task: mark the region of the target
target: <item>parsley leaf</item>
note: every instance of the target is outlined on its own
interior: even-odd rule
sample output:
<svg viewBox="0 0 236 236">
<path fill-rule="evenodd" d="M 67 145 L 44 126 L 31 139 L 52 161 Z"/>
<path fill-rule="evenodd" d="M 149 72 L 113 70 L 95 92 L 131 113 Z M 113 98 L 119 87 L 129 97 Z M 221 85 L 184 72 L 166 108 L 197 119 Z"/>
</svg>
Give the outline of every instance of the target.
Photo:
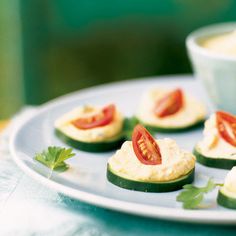
<svg viewBox="0 0 236 236">
<path fill-rule="evenodd" d="M 125 117 L 123 129 L 124 135 L 126 140 L 130 140 L 132 139 L 132 135 L 134 127 L 139 123 L 139 122 L 137 118 L 133 116 L 134 117 L 126 118 Z"/>
<path fill-rule="evenodd" d="M 73 150 L 70 148 L 68 149 L 59 147 L 51 146 L 46 150 L 45 150 L 41 153 L 39 153 L 35 155 L 35 160 L 39 161 L 39 162 L 48 167 L 52 170 L 56 170 L 57 171 L 62 172 L 68 169 L 69 168 L 68 164 L 65 163 L 65 159 L 66 160 L 76 155 L 74 154 L 76 153 L 72 153 Z"/>
<path fill-rule="evenodd" d="M 184 190 L 177 196 L 176 200 L 183 203 L 183 208 L 188 209 L 195 209 L 200 207 L 202 202 L 204 199 L 204 195 L 215 189 L 216 186 L 221 186 L 221 184 L 219 184 L 215 183 L 212 179 L 209 179 L 205 187 L 197 187 L 191 184 L 184 185 L 183 188 Z"/>
</svg>

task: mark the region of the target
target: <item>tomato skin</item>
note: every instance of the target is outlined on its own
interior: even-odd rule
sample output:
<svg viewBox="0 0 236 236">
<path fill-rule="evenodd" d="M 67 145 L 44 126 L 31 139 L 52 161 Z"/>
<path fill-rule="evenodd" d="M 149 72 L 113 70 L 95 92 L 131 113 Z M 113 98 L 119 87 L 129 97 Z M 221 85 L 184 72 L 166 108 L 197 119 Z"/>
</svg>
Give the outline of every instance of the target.
<svg viewBox="0 0 236 236">
<path fill-rule="evenodd" d="M 216 118 L 217 128 L 220 136 L 228 143 L 235 147 L 236 147 L 236 117 L 229 113 L 222 111 L 217 111 L 216 114 Z M 229 131 L 230 129 L 230 133 Z"/>
<path fill-rule="evenodd" d="M 135 126 L 132 136 L 132 141 L 133 149 L 136 155 L 140 162 L 146 165 L 157 165 L 162 163 L 162 161 L 160 149 L 154 138 L 152 136 L 142 125 L 139 124 Z"/>
<path fill-rule="evenodd" d="M 154 110 L 154 113 L 157 117 L 162 118 L 172 115 L 176 113 L 182 108 L 184 104 L 183 99 L 183 93 L 181 89 L 175 89 L 156 102 Z"/>
<path fill-rule="evenodd" d="M 79 118 L 71 122 L 76 128 L 80 129 L 84 129 L 84 130 L 93 128 L 100 127 L 107 125 L 113 121 L 116 109 L 114 103 L 103 108 L 100 113 L 94 115 L 89 117 L 83 118 Z"/>
</svg>

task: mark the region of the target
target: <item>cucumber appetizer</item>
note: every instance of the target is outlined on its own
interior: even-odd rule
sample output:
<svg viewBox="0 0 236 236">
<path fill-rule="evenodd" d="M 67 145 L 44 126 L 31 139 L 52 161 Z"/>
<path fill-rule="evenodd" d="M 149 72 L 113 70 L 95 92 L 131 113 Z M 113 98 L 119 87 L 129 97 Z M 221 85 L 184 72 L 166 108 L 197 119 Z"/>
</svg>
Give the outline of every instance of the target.
<svg viewBox="0 0 236 236">
<path fill-rule="evenodd" d="M 198 162 L 206 166 L 211 167 L 225 169 L 230 169 L 236 165 L 236 117 L 231 114 L 222 111 L 218 111 L 212 115 L 205 123 L 205 127 L 203 132 L 204 136 L 203 140 L 198 143 L 195 147 L 194 152 Z"/>
<path fill-rule="evenodd" d="M 231 171 L 227 174 L 224 185 L 220 189 L 218 193 L 217 201 L 219 205 L 220 205 L 227 208 L 236 209 L 236 167 L 233 167 Z"/>
<path fill-rule="evenodd" d="M 181 89 L 168 90 L 164 89 L 152 89 L 143 95 L 139 108 L 136 115 L 137 119 L 146 127 L 154 131 L 163 132 L 179 132 L 184 131 L 195 128 L 202 125 L 205 119 L 206 115 L 206 109 L 204 105 L 193 97 L 187 94 Z"/>
<path fill-rule="evenodd" d="M 142 125 L 138 124 L 134 129 L 132 136 L 132 141 L 126 141 L 122 146 L 109 160 L 107 166 L 107 179 L 113 184 L 126 189 L 149 192 L 165 192 L 174 191 L 182 188 L 183 185 L 191 183 L 194 178 L 195 156 L 191 153 L 180 149 L 174 140 L 168 138 L 155 140 L 147 130 Z"/>
<path fill-rule="evenodd" d="M 101 152 L 113 150 L 117 148 L 122 144 L 124 140 L 123 131 L 123 127 L 124 119 L 122 115 L 118 110 L 115 105 L 111 104 L 104 107 L 86 106 L 79 107 L 64 115 L 55 121 L 55 132 L 58 137 L 66 143 L 71 146 L 80 150 L 92 152 Z"/>
</svg>

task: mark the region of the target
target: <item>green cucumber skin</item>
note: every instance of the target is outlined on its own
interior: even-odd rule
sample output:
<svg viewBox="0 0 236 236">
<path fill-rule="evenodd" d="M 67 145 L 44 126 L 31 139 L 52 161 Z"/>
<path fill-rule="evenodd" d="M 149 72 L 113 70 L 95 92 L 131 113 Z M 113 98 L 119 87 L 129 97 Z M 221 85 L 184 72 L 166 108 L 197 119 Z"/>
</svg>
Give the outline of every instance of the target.
<svg viewBox="0 0 236 236">
<path fill-rule="evenodd" d="M 166 133 L 179 133 L 193 130 L 199 128 L 201 128 L 203 125 L 205 121 L 206 120 L 201 120 L 196 123 L 189 126 L 183 127 L 176 127 L 170 128 L 172 127 L 167 128 L 155 126 L 150 125 L 146 124 L 140 120 L 138 121 L 148 129 L 155 132 Z"/>
<path fill-rule="evenodd" d="M 203 155 L 194 148 L 193 154 L 196 156 L 197 160 L 197 162 L 201 163 L 202 165 L 214 168 L 225 169 L 232 169 L 236 164 L 236 160 L 227 159 L 223 158 L 215 158 L 207 157 Z"/>
<path fill-rule="evenodd" d="M 55 133 L 57 137 L 70 146 L 77 149 L 84 151 L 96 153 L 103 152 L 111 151 L 121 147 L 121 146 L 125 140 L 123 136 L 121 136 L 118 139 L 104 142 L 90 143 L 78 141 L 73 139 L 69 137 L 59 130 L 57 129 L 55 129 Z"/>
<path fill-rule="evenodd" d="M 185 184 L 189 184 L 193 182 L 194 180 L 194 169 L 187 175 L 179 179 L 179 181 L 177 180 L 172 181 L 168 182 L 161 182 L 157 183 L 151 182 L 143 182 L 132 180 L 127 179 L 119 176 L 115 174 L 111 171 L 111 169 L 108 164 L 107 167 L 107 177 L 108 181 L 115 185 L 126 189 L 139 191 L 148 192 L 160 192 L 158 193 L 164 192 L 168 192 L 175 191 L 181 189 Z"/>
<path fill-rule="evenodd" d="M 217 198 L 217 203 L 222 206 L 228 208 L 232 209 L 236 209 L 236 198 L 233 198 L 229 197 L 224 194 L 219 190 Z"/>
</svg>

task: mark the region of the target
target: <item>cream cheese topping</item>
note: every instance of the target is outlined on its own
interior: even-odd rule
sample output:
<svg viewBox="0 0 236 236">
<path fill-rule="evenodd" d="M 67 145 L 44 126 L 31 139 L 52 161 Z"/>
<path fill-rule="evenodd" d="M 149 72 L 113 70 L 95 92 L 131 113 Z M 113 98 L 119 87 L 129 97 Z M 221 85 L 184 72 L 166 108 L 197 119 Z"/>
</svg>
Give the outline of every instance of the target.
<svg viewBox="0 0 236 236">
<path fill-rule="evenodd" d="M 116 152 L 108 161 L 110 168 L 117 174 L 122 177 L 129 179 L 142 181 L 157 182 L 174 180 L 189 173 L 193 169 L 195 165 L 195 156 L 191 153 L 180 149 L 177 145 L 175 141 L 171 139 L 166 138 L 164 139 L 155 140 L 159 145 L 162 157 L 162 164 L 158 165 L 146 165 L 140 162 L 136 156 L 133 149 L 131 141 L 127 141 L 122 145 L 121 149 Z"/>
<path fill-rule="evenodd" d="M 236 167 L 233 167 L 228 173 L 225 179 L 224 185 L 221 189 L 221 191 L 227 195 L 227 196 L 231 197 L 236 198 Z"/>
<path fill-rule="evenodd" d="M 202 141 L 201 141 L 197 144 L 197 148 L 200 152 L 202 154 L 205 156 L 210 157 L 219 158 L 236 159 L 236 147 L 235 147 L 231 145 L 222 138 L 219 134 L 217 127 L 216 119 L 216 115 L 214 114 L 210 116 L 210 117 L 205 123 L 205 127 L 203 133 L 204 137 Z"/>
<path fill-rule="evenodd" d="M 141 102 L 136 115 L 139 120 L 148 125 L 155 126 L 170 128 L 186 127 L 192 125 L 205 118 L 206 114 L 206 109 L 204 105 L 193 97 L 185 93 L 184 94 L 184 106 L 181 110 L 174 114 L 166 117 L 160 118 L 155 115 L 153 111 L 157 100 L 161 99 L 164 96 L 172 90 L 164 89 L 152 89 L 144 94 L 141 100 Z"/>
<path fill-rule="evenodd" d="M 212 37 L 209 38 L 205 40 L 201 43 L 201 46 L 211 51 L 216 53 L 225 55 L 236 56 L 236 29 L 235 31 Z"/>
<path fill-rule="evenodd" d="M 80 117 L 81 118 L 88 117 L 93 115 L 99 112 L 102 108 L 88 105 L 84 106 L 82 106 L 75 109 L 67 113 L 61 117 L 56 120 L 55 124 L 55 128 L 59 130 L 65 134 L 73 139 L 80 141 L 87 142 L 96 142 L 103 141 L 107 139 L 112 138 L 119 134 L 122 130 L 123 126 L 123 119 L 124 119 L 121 113 L 116 109 L 116 112 L 113 121 L 107 125 L 99 127 L 88 129 L 82 130 L 84 129 L 79 129 L 72 124 L 71 125 L 71 121 L 76 119 Z"/>
</svg>

